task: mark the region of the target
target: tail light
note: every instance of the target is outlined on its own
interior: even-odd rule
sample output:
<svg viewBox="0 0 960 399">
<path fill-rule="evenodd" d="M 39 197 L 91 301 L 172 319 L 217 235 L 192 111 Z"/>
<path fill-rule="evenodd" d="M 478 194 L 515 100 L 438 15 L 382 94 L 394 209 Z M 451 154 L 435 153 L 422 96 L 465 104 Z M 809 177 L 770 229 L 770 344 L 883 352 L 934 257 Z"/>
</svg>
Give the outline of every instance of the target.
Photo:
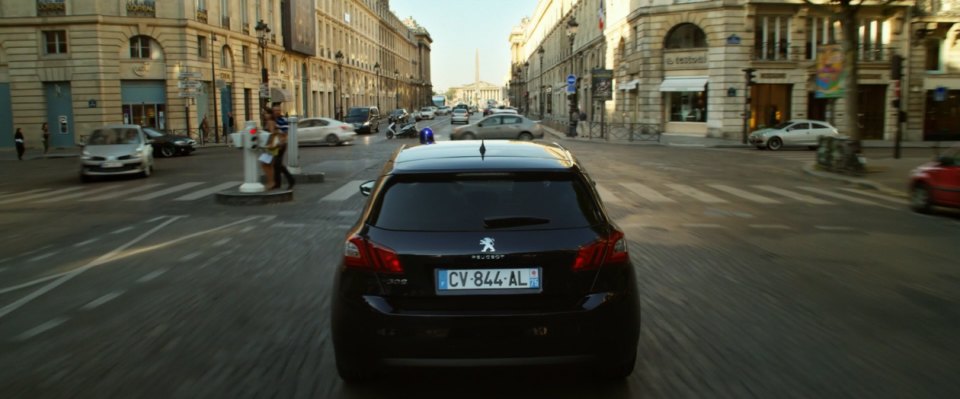
<svg viewBox="0 0 960 399">
<path fill-rule="evenodd" d="M 623 233 L 614 229 L 607 239 L 602 239 L 580 248 L 573 265 L 573 271 L 584 271 L 596 269 L 606 264 L 618 263 L 626 261 L 629 256 L 627 249 L 625 237 Z"/>
<path fill-rule="evenodd" d="M 404 272 L 403 268 L 397 256 L 396 252 L 388 248 L 368 241 L 358 236 L 353 236 L 345 243 L 344 258 L 346 266 L 351 268 L 364 269 L 378 272 L 399 274 Z"/>
<path fill-rule="evenodd" d="M 340 129 L 346 131 L 352 130 L 352 127 L 348 125 L 340 125 Z"/>
</svg>

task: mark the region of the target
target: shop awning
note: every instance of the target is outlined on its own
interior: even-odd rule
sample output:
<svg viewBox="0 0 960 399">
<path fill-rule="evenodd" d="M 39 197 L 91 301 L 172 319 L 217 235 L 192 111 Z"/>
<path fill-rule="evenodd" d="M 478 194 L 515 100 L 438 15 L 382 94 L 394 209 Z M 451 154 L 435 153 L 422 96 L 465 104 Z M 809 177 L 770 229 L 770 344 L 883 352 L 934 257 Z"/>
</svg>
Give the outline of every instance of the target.
<svg viewBox="0 0 960 399">
<path fill-rule="evenodd" d="M 287 90 L 275 87 L 271 87 L 270 92 L 270 101 L 275 103 L 278 102 L 290 102 L 294 100 L 293 95 Z"/>
<path fill-rule="evenodd" d="M 661 83 L 659 92 L 697 92 L 704 91 L 707 83 L 708 77 L 702 76 L 692 76 L 688 77 L 668 77 Z"/>
<path fill-rule="evenodd" d="M 620 90 L 633 90 L 637 89 L 639 83 L 639 79 L 635 79 L 627 82 L 622 83 L 617 86 L 619 91 Z"/>
</svg>

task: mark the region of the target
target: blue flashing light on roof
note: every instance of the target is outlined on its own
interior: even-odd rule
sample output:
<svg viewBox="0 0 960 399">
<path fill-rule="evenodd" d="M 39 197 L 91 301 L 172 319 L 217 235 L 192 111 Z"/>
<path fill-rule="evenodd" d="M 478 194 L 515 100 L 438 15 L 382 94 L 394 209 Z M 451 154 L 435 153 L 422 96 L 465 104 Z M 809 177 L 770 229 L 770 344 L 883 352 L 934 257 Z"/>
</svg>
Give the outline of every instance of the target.
<svg viewBox="0 0 960 399">
<path fill-rule="evenodd" d="M 434 144 L 435 142 L 433 131 L 428 127 L 421 130 L 419 134 L 420 144 Z"/>
</svg>

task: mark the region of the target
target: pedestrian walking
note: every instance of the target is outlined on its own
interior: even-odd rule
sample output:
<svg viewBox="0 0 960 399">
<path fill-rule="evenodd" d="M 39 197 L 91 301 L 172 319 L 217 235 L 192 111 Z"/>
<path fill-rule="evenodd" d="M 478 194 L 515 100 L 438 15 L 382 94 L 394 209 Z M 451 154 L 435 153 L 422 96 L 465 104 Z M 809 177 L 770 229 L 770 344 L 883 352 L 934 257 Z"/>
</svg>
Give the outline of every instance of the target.
<svg viewBox="0 0 960 399">
<path fill-rule="evenodd" d="M 200 135 L 200 139 L 201 143 L 205 143 L 205 139 L 207 135 L 208 129 L 207 117 L 204 115 L 199 126 Z"/>
<path fill-rule="evenodd" d="M 277 189 L 281 187 L 282 183 L 282 177 L 286 177 L 288 184 L 287 190 L 291 190 L 295 184 L 295 179 L 284 164 L 284 157 L 287 147 L 287 135 L 289 123 L 283 116 L 279 116 L 280 108 L 274 106 L 273 111 L 274 117 L 276 118 L 277 134 L 271 136 L 271 140 L 277 149 L 277 153 L 273 160 L 274 178 L 274 184 L 270 189 Z M 276 140 L 272 139 L 276 136 Z"/>
<path fill-rule="evenodd" d="M 268 190 L 273 188 L 275 186 L 274 177 L 274 168 L 273 163 L 275 151 L 270 148 L 269 141 L 268 144 L 259 157 L 258 160 L 264 174 L 264 183 Z M 263 110 L 262 115 L 264 122 L 264 129 L 270 133 L 270 140 L 273 140 L 278 130 L 273 119 L 272 113 L 267 110 Z"/>
<path fill-rule="evenodd" d="M 22 161 L 25 150 L 25 139 L 23 134 L 21 128 L 17 128 L 14 137 L 18 159 Z"/>
<path fill-rule="evenodd" d="M 584 133 L 588 132 L 589 124 L 588 126 L 587 119 L 587 114 L 581 109 L 579 113 L 579 119 L 581 127 L 581 129 Z"/>
<path fill-rule="evenodd" d="M 44 151 L 42 153 L 47 154 L 49 146 L 49 142 L 50 136 L 49 132 L 48 123 L 44 122 L 41 127 L 42 133 L 42 140 Z"/>
<path fill-rule="evenodd" d="M 235 132 L 235 118 L 232 112 L 233 111 L 229 112 L 228 113 L 228 117 L 227 121 L 228 125 L 228 129 L 227 134 Z"/>
</svg>

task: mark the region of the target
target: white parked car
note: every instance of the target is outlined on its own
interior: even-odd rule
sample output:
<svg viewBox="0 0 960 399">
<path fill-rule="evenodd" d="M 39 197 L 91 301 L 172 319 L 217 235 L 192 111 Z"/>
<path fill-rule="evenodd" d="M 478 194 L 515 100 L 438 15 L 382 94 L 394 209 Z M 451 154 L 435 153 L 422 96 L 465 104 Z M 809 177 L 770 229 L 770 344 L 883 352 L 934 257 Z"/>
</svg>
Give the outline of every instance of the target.
<svg viewBox="0 0 960 399">
<path fill-rule="evenodd" d="M 458 108 L 453 110 L 451 118 L 451 124 L 456 124 L 460 123 L 464 124 L 468 124 L 470 116 L 466 108 Z"/>
<path fill-rule="evenodd" d="M 298 144 L 320 144 L 339 145 L 344 143 L 353 141 L 356 137 L 356 133 L 353 125 L 328 118 L 316 117 L 318 118 L 305 118 L 298 121 L 297 126 L 297 138 Z"/>
<path fill-rule="evenodd" d="M 422 107 L 419 113 L 420 117 L 420 119 L 434 119 L 436 114 L 435 113 L 434 107 Z"/>
<path fill-rule="evenodd" d="M 750 134 L 748 141 L 759 149 L 779 150 L 784 147 L 807 147 L 811 149 L 816 149 L 818 145 L 818 140 L 820 136 L 840 137 L 838 130 L 827 122 L 821 121 L 801 119 L 787 121 L 775 126 L 755 131 Z"/>
<path fill-rule="evenodd" d="M 517 110 L 512 108 L 492 108 L 491 111 L 492 114 L 514 114 L 514 115 L 518 114 Z"/>
</svg>

